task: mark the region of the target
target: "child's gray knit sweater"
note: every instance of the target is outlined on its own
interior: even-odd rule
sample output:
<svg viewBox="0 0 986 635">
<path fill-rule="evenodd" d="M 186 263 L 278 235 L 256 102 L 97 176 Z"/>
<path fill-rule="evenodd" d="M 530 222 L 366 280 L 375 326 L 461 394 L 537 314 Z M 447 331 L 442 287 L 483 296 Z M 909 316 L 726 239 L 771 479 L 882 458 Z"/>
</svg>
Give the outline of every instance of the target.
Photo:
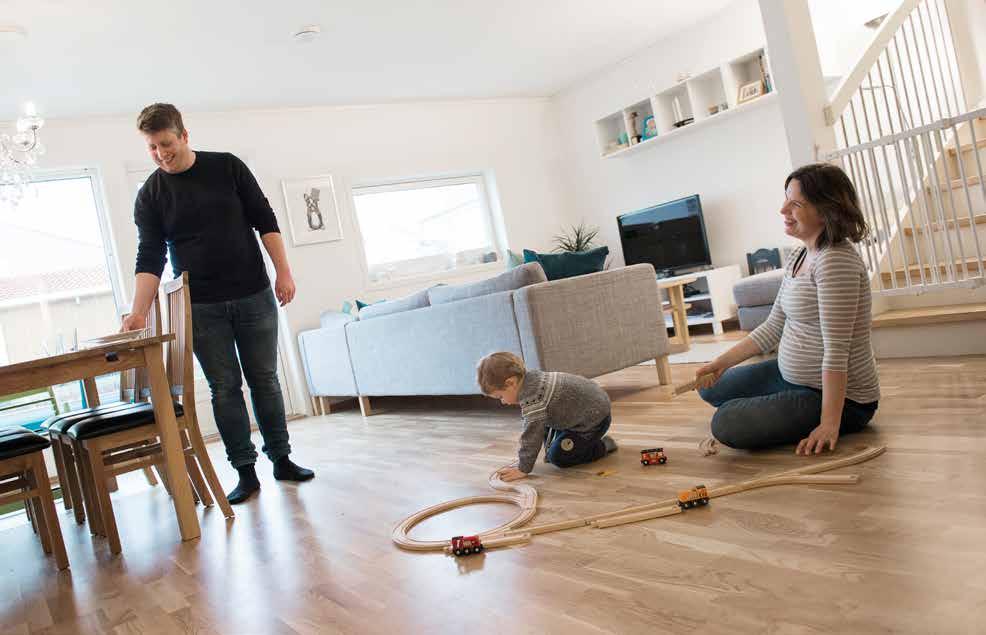
<svg viewBox="0 0 986 635">
<path fill-rule="evenodd" d="M 531 472 L 546 436 L 546 428 L 586 432 L 598 426 L 610 413 L 610 401 L 606 392 L 592 380 L 576 375 L 560 372 L 546 372 L 528 369 L 526 373 L 518 398 L 525 424 L 525 428 L 520 438 L 519 469 L 525 473 Z"/>
</svg>

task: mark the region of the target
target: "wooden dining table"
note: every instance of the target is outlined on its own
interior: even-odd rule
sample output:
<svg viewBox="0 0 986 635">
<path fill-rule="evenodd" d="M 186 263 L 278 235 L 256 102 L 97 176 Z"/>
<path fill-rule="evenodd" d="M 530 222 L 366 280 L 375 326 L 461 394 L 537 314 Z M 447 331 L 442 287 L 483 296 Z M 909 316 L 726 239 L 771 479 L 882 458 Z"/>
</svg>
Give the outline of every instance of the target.
<svg viewBox="0 0 986 635">
<path fill-rule="evenodd" d="M 95 379 L 99 376 L 146 366 L 154 413 L 167 475 L 182 541 L 197 539 L 201 533 L 190 485 L 170 388 L 164 365 L 164 344 L 175 339 L 173 333 L 104 344 L 83 350 L 6 365 L 0 365 L 0 396 L 79 380 L 83 381 L 88 405 L 93 406 L 100 404 Z"/>
</svg>

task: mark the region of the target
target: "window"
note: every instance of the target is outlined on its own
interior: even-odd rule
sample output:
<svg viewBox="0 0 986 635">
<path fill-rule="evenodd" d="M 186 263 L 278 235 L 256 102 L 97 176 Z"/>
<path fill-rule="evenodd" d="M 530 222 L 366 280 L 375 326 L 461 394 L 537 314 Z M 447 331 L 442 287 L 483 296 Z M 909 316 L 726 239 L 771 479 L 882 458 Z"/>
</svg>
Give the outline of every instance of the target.
<svg viewBox="0 0 986 635">
<path fill-rule="evenodd" d="M 79 341 L 115 332 L 119 327 L 116 269 L 97 190 L 97 180 L 91 170 L 44 174 L 33 180 L 18 207 L 0 207 L 0 363 L 16 363 L 71 350 Z M 51 392 L 24 395 L 14 399 L 0 400 L 0 428 L 19 426 L 35 427 L 57 409 L 61 411 L 79 408 L 83 400 L 80 382 L 51 387 Z M 115 401 L 119 392 L 118 374 L 99 378 L 97 383 L 101 399 Z"/>
<path fill-rule="evenodd" d="M 353 188 L 355 214 L 361 235 L 368 279 L 371 284 L 437 274 L 499 261 L 500 253 L 484 178 L 479 174 L 455 178 L 413 180 Z"/>
</svg>

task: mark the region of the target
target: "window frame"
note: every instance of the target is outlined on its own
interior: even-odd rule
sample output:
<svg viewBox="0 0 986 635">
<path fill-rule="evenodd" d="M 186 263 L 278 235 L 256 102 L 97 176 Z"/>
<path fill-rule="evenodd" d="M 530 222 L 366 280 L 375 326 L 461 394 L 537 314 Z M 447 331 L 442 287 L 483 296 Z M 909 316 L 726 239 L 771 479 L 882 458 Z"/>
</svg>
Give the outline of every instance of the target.
<svg viewBox="0 0 986 635">
<path fill-rule="evenodd" d="M 102 178 L 99 169 L 94 167 L 83 167 L 79 168 L 59 168 L 37 169 L 33 170 L 29 179 L 30 184 L 80 178 L 88 178 L 92 193 L 98 225 L 104 248 L 104 256 L 114 302 L 119 309 L 123 306 L 124 290 L 122 286 L 122 274 L 117 253 L 116 239 L 113 233 L 102 185 Z"/>
<path fill-rule="evenodd" d="M 506 244 L 494 214 L 495 206 L 491 197 L 488 174 L 481 171 L 470 171 L 457 173 L 397 178 L 393 179 L 360 181 L 350 185 L 348 199 L 351 209 L 354 228 L 359 239 L 357 247 L 359 252 L 364 288 L 369 291 L 379 291 L 417 285 L 423 283 L 468 277 L 475 274 L 502 270 L 506 254 Z M 384 281 L 373 281 L 370 277 L 370 266 L 367 259 L 363 231 L 360 225 L 356 202 L 357 195 L 417 190 L 432 187 L 451 186 L 473 184 L 478 188 L 487 231 L 493 240 L 492 249 L 497 252 L 498 260 L 491 263 L 483 263 L 432 273 L 414 274 Z"/>
</svg>

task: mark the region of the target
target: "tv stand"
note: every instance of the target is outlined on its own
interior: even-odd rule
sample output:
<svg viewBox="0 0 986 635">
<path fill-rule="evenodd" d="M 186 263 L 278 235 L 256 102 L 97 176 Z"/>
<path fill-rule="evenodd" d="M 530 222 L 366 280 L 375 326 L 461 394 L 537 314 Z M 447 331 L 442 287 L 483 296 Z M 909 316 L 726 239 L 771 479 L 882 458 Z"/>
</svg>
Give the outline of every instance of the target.
<svg viewBox="0 0 986 635">
<path fill-rule="evenodd" d="M 661 287 L 669 286 L 676 280 L 687 280 L 690 287 L 697 292 L 683 298 L 690 307 L 686 313 L 688 327 L 703 324 L 711 324 L 716 335 L 721 335 L 723 331 L 722 322 L 737 316 L 736 307 L 732 291 L 734 285 L 741 277 L 740 265 L 732 265 L 725 267 L 713 268 L 665 277 L 658 276 Z M 665 307 L 670 307 L 670 300 L 666 290 L 662 288 L 660 292 Z M 673 316 L 665 314 L 665 320 L 667 328 L 673 328 Z"/>
</svg>

